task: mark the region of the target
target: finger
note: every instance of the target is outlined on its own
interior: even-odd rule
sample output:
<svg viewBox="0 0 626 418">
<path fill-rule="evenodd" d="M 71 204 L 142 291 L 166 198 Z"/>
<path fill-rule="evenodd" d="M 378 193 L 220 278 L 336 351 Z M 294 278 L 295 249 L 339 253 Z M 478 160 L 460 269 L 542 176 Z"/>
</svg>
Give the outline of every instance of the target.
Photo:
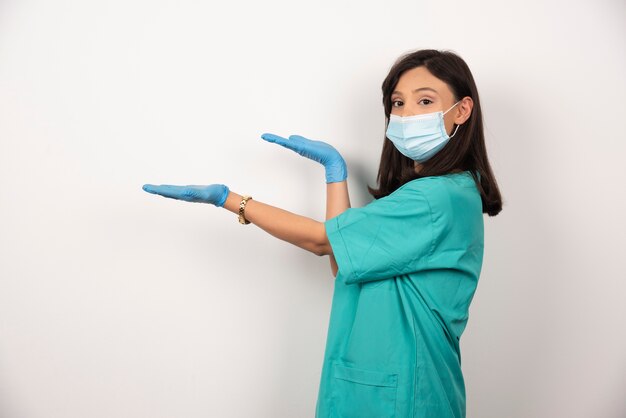
<svg viewBox="0 0 626 418">
<path fill-rule="evenodd" d="M 285 138 L 274 134 L 269 133 L 265 133 L 261 135 L 261 138 L 267 141 L 268 142 L 277 143 L 283 145 L 289 140 Z"/>
<path fill-rule="evenodd" d="M 152 185 L 148 184 L 144 185 L 143 189 L 148 192 L 153 194 L 157 194 L 166 197 L 170 198 L 179 199 L 181 195 L 181 191 L 185 188 L 183 186 L 165 185 Z"/>
<path fill-rule="evenodd" d="M 264 140 L 278 144 L 286 148 L 290 149 L 299 153 L 302 147 L 301 146 L 302 142 L 297 138 L 288 137 L 289 139 L 278 136 L 273 134 L 266 133 L 261 136 Z"/>
<path fill-rule="evenodd" d="M 154 193 L 153 185 L 151 184 L 144 184 L 144 185 L 140 187 L 146 192 L 150 193 Z"/>
<path fill-rule="evenodd" d="M 289 140 L 302 141 L 302 142 L 311 141 L 311 140 L 302 136 L 298 135 L 291 135 L 290 137 L 289 135 Z"/>
<path fill-rule="evenodd" d="M 331 145 L 325 142 L 319 140 L 315 140 L 304 137 L 300 135 L 290 135 L 289 139 L 297 142 L 302 144 L 306 144 L 307 147 L 320 146 L 325 146 L 332 147 Z"/>
</svg>

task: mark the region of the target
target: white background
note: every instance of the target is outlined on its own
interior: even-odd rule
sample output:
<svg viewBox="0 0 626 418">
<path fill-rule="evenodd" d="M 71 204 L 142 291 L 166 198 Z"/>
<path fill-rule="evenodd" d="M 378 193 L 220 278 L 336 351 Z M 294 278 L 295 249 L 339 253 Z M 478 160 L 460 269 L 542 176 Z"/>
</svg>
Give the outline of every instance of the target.
<svg viewBox="0 0 626 418">
<path fill-rule="evenodd" d="M 374 185 L 384 131 L 381 84 L 396 57 L 419 48 L 449 49 L 464 57 L 474 75 L 482 101 L 489 156 L 504 198 L 504 210 L 495 218 L 486 216 L 484 267 L 461 344 L 469 417 L 626 417 L 625 186 L 626 9 L 623 0 L 502 2 L 432 1 L 265 1 L 229 2 L 130 0 L 3 0 L 0 4 L 0 414 L 1 418 L 200 417 L 313 417 L 334 285 L 328 261 L 273 237 L 256 227 L 239 225 L 234 214 L 214 206 L 170 200 L 141 191 L 142 184 L 227 184 L 233 191 L 320 221 L 324 220 L 325 186 L 323 167 L 259 138 L 262 133 L 298 134 L 335 144 L 348 162 L 352 205 L 358 207 L 370 201 L 365 185 Z"/>
</svg>

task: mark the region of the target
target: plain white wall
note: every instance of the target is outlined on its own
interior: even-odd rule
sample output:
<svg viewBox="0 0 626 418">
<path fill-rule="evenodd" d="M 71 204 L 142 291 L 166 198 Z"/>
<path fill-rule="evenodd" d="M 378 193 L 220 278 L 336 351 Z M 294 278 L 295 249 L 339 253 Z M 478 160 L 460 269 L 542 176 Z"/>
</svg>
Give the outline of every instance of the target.
<svg viewBox="0 0 626 418">
<path fill-rule="evenodd" d="M 423 1 L 224 2 L 132 0 L 84 1 L 3 0 L 0 4 L 0 414 L 1 418 L 198 417 L 313 417 L 334 284 L 328 261 L 270 236 L 253 225 L 239 226 L 234 214 L 211 206 L 170 200 L 141 191 L 143 183 L 194 184 L 226 183 L 234 192 L 252 194 L 255 199 L 323 221 L 326 184 L 321 166 L 259 138 L 261 133 L 298 134 L 334 144 L 347 159 L 353 207 L 370 202 L 365 185 L 374 185 L 384 130 L 380 85 L 395 58 L 407 51 L 422 48 L 450 49 L 461 55 L 471 67 L 481 95 L 489 155 L 504 198 L 504 210 L 495 218 L 486 217 L 484 268 L 461 343 L 469 417 L 626 417 L 626 319 L 624 257 L 626 231 L 624 102 L 626 95 L 626 10 L 623 0 L 501 2 Z"/>
</svg>

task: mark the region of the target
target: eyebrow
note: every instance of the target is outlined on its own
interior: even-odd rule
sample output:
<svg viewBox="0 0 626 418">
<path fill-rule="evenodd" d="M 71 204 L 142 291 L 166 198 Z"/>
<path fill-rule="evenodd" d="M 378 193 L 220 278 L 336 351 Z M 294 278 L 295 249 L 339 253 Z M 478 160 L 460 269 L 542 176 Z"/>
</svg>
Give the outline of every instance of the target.
<svg viewBox="0 0 626 418">
<path fill-rule="evenodd" d="M 439 93 L 434 89 L 429 87 L 421 87 L 423 88 L 419 88 L 412 91 L 414 93 L 419 92 L 417 91 L 428 90 L 432 91 L 437 94 Z M 402 93 L 398 91 L 395 91 L 391 94 L 397 94 L 402 95 Z"/>
</svg>

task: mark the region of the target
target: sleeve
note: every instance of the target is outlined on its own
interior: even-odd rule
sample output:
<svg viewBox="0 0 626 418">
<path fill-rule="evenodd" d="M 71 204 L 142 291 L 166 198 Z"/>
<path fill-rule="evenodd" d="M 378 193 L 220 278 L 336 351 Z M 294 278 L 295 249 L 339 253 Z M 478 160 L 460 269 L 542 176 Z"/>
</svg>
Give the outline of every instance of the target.
<svg viewBox="0 0 626 418">
<path fill-rule="evenodd" d="M 430 206 L 424 195 L 417 189 L 400 189 L 388 196 L 376 200 L 361 208 L 351 208 L 325 222 L 326 233 L 339 269 L 338 275 L 348 284 L 387 279 L 427 268 L 430 256 L 435 246 L 435 235 Z"/>
</svg>

